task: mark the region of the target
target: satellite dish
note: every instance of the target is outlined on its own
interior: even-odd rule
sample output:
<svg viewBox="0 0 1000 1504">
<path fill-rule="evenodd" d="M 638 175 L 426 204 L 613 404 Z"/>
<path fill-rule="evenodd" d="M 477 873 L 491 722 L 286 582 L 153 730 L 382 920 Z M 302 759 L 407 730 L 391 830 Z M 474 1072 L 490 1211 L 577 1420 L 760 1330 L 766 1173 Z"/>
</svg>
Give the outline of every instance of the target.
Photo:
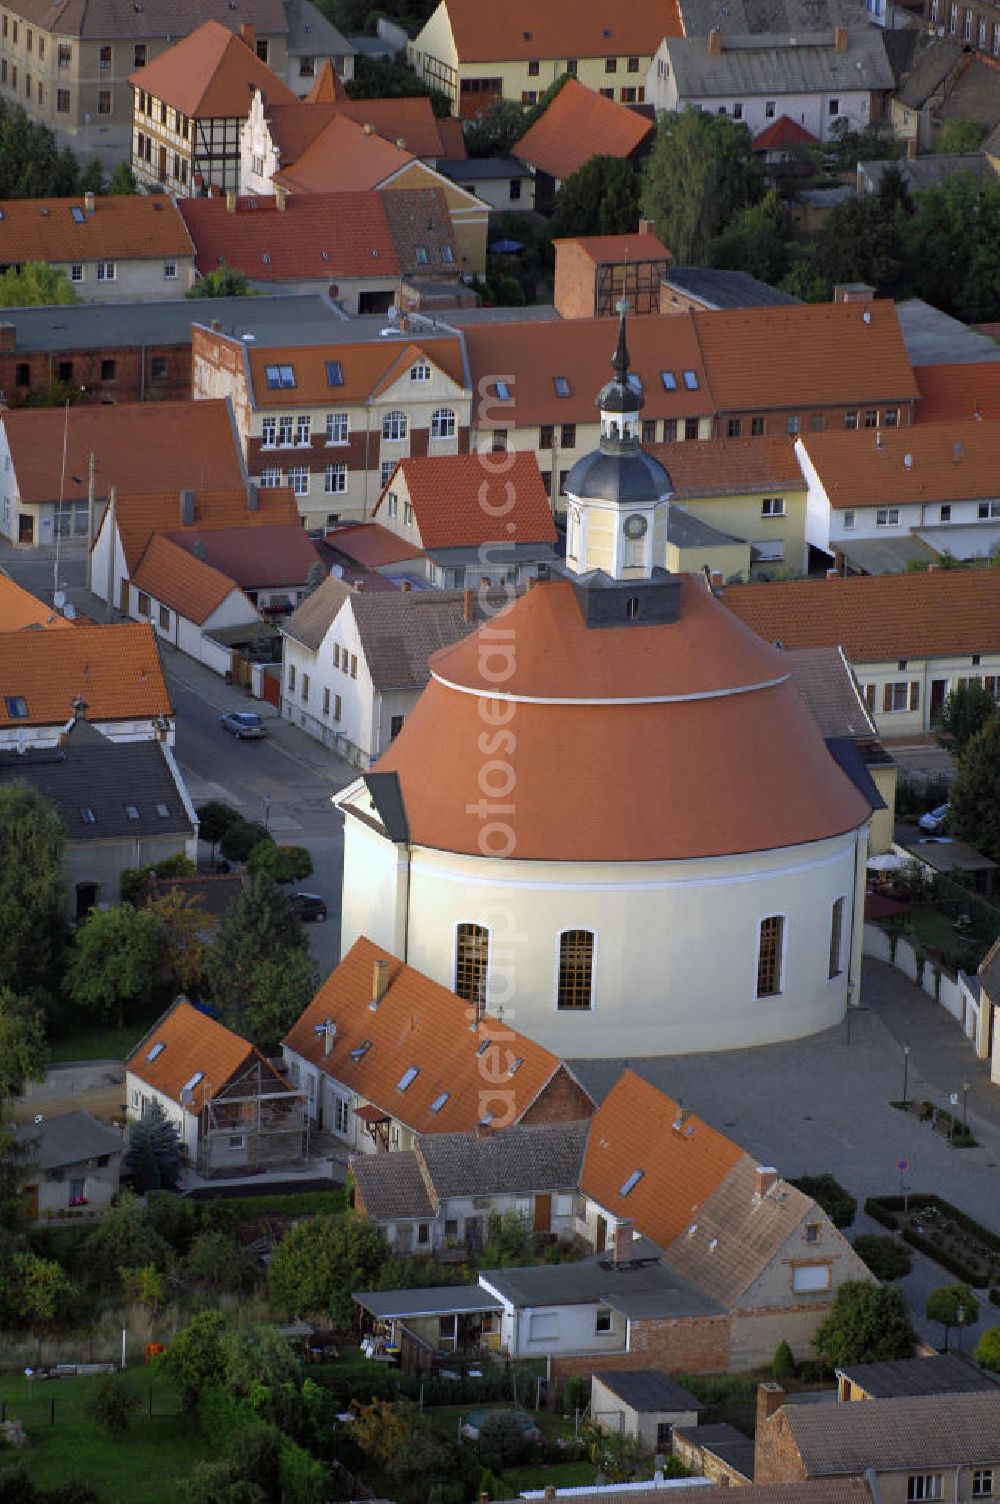
<svg viewBox="0 0 1000 1504">
<path fill-rule="evenodd" d="M 58 610 L 62 610 L 66 603 L 66 596 L 64 590 L 57 590 L 54 594 L 54 605 Z"/>
<path fill-rule="evenodd" d="M 63 613 L 66 619 L 71 621 L 75 619 L 76 613 L 76 608 L 71 602 L 67 602 Z"/>
</svg>

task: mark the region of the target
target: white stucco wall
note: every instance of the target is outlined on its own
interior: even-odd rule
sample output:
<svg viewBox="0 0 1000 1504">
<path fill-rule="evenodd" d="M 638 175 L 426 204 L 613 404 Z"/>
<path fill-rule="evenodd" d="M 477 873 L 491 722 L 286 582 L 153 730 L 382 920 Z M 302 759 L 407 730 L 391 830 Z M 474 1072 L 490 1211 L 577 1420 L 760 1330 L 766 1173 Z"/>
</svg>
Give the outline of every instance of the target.
<svg viewBox="0 0 1000 1504">
<path fill-rule="evenodd" d="M 119 259 L 109 257 L 114 266 L 114 278 L 98 282 L 96 262 L 76 263 L 82 266 L 82 280 L 72 281 L 72 262 L 51 262 L 51 265 L 65 273 L 81 301 L 105 303 L 144 301 L 175 300 L 183 295 L 193 284 L 195 277 L 193 253 L 184 256 Z M 166 274 L 169 266 L 174 268 L 172 277 Z"/>
</svg>

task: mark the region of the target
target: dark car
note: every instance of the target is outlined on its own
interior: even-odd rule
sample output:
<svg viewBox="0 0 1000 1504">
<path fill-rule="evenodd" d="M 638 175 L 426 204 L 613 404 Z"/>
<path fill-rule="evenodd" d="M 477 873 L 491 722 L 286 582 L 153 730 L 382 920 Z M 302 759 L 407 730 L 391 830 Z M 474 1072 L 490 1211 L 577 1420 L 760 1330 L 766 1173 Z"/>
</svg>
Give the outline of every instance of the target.
<svg viewBox="0 0 1000 1504">
<path fill-rule="evenodd" d="M 299 892 L 291 895 L 290 901 L 295 912 L 303 922 L 310 921 L 318 922 L 325 921 L 327 917 L 327 903 L 320 895 Z"/>
</svg>

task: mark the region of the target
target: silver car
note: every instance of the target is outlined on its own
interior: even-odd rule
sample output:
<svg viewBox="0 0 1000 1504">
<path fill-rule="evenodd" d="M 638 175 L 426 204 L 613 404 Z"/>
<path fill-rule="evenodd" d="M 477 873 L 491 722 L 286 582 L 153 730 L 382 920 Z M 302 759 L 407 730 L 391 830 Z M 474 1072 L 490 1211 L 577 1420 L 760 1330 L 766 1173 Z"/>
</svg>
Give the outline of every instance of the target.
<svg viewBox="0 0 1000 1504">
<path fill-rule="evenodd" d="M 240 739 L 257 739 L 266 735 L 266 729 L 263 721 L 259 714 L 249 711 L 225 713 L 220 719 L 220 726 Z"/>
</svg>

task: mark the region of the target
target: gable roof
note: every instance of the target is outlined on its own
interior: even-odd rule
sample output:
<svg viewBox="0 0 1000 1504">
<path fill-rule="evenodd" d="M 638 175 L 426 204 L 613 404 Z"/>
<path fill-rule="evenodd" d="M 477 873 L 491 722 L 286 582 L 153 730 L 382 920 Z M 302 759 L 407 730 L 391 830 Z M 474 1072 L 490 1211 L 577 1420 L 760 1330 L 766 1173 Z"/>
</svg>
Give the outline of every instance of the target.
<svg viewBox="0 0 1000 1504">
<path fill-rule="evenodd" d="M 913 368 L 920 395 L 915 415 L 918 422 L 954 422 L 977 417 L 990 420 L 1000 420 L 1000 359 L 994 360 L 918 365 Z"/>
<path fill-rule="evenodd" d="M 876 1471 L 957 1465 L 968 1466 L 996 1464 L 1000 1434 L 1000 1389 L 984 1393 L 932 1394 L 821 1406 L 785 1404 L 778 1413 L 791 1434 L 808 1474 L 858 1473 L 870 1467 Z"/>
<path fill-rule="evenodd" d="M 664 34 L 680 35 L 681 23 L 676 0 L 636 0 L 627 7 L 615 6 L 607 0 L 550 0 L 541 8 L 532 0 L 508 0 L 504 5 L 484 6 L 477 0 L 440 0 L 446 12 L 460 63 L 567 57 L 567 38 L 571 38 L 576 57 L 635 54 L 652 56 Z"/>
<path fill-rule="evenodd" d="M 673 487 L 673 495 L 681 500 L 709 495 L 766 492 L 776 489 L 806 491 L 807 487 L 797 458 L 793 441 L 783 434 L 749 439 L 714 439 L 685 444 L 653 444 L 644 446 L 645 450 L 667 468 Z"/>
<path fill-rule="evenodd" d="M 392 1151 L 387 1154 L 356 1154 L 349 1157 L 349 1170 L 368 1219 L 375 1222 L 397 1222 L 401 1220 L 433 1220 L 435 1207 L 424 1179 L 419 1160 L 414 1151 Z"/>
<path fill-rule="evenodd" d="M 305 585 L 311 568 L 319 561 L 319 553 L 298 519 L 246 527 L 242 521 L 236 526 L 186 530 L 170 533 L 171 540 L 188 554 L 194 556 L 248 591 L 270 588 L 296 589 Z"/>
<path fill-rule="evenodd" d="M 338 965 L 284 1039 L 285 1046 L 396 1120 L 421 1133 L 472 1129 L 489 1113 L 516 1123 L 561 1066 L 556 1056 L 488 1015 L 475 1025 L 471 1007 L 449 990 L 389 954 L 366 937 L 360 937 Z M 380 960 L 388 963 L 388 986 L 376 1010 L 371 1012 L 374 964 Z M 328 1018 L 337 1026 L 332 1054 L 325 1056 L 322 1027 Z M 412 1067 L 417 1073 L 405 1090 L 398 1086 Z M 494 1063 L 487 1078 L 480 1068 L 484 1057 Z M 500 1079 L 504 1084 L 491 1091 L 488 1080 Z M 435 1113 L 432 1104 L 446 1098 Z"/>
<path fill-rule="evenodd" d="M 66 438 L 66 462 L 62 493 L 65 502 L 87 499 L 88 454 L 94 452 L 97 462 L 97 495 L 103 497 L 112 483 L 121 495 L 195 485 L 208 489 L 243 485 L 241 460 L 228 402 L 223 398 L 202 401 L 90 404 L 60 408 L 25 408 L 3 411 L 1 419 L 11 454 L 20 499 L 25 502 L 54 502 L 60 495 L 64 433 Z"/>
<path fill-rule="evenodd" d="M 396 173 L 417 161 L 415 154 L 397 146 L 375 132 L 365 132 L 364 127 L 337 111 L 321 132 L 287 165 L 282 165 L 274 175 L 273 182 L 299 192 L 335 192 L 376 188 Z"/>
<path fill-rule="evenodd" d="M 0 570 L 0 633 L 30 628 L 63 629 L 71 627 L 71 622 L 51 606 L 29 592 Z"/>
<path fill-rule="evenodd" d="M 235 31 L 244 23 L 252 24 L 258 32 L 272 35 L 286 33 L 288 25 L 282 0 L 242 0 L 235 11 L 230 0 L 142 0 L 140 7 L 117 0 L 18 0 L 17 14 L 27 22 L 62 35 L 107 40 L 140 40 L 163 37 L 172 40 L 185 35 L 211 17 Z"/>
<path fill-rule="evenodd" d="M 819 144 L 818 139 L 802 125 L 783 113 L 752 140 L 752 151 L 786 150 L 798 146 L 810 146 Z"/>
<path fill-rule="evenodd" d="M 288 168 L 325 132 L 335 118 L 346 119 L 419 158 L 465 157 L 464 138 L 453 139 L 446 122 L 435 117 L 429 97 L 349 99 L 337 77 L 332 88 L 325 82 L 326 70 L 332 71 L 328 59 L 307 99 L 266 105 L 266 113 L 272 141 L 277 147 L 282 168 Z"/>
<path fill-rule="evenodd" d="M 554 246 L 568 244 L 575 245 L 596 265 L 611 263 L 617 264 L 624 263 L 632 264 L 642 261 L 670 260 L 670 252 L 651 231 L 641 231 L 633 235 L 617 234 L 570 237 L 553 241 Z"/>
<path fill-rule="evenodd" d="M 787 649 L 841 645 L 849 659 L 856 663 L 928 656 L 936 657 L 1000 651 L 1000 571 L 986 568 L 751 584 L 725 587 L 720 596 L 725 605 L 764 640 L 782 642 Z"/>
<path fill-rule="evenodd" d="M 816 474 L 831 507 L 838 510 L 913 502 L 922 504 L 995 497 L 997 493 L 997 471 L 1000 466 L 1000 421 L 968 419 L 961 422 L 916 424 L 898 428 L 879 428 L 875 436 L 867 429 L 804 433 L 798 441 Z"/>
<path fill-rule="evenodd" d="M 139 589 L 175 611 L 177 615 L 200 625 L 238 588 L 234 580 L 191 554 L 170 539 L 160 534 L 153 534 L 149 539 L 136 566 L 131 572 L 132 583 Z M 255 614 L 248 600 L 247 605 L 248 616 Z"/>
<path fill-rule="evenodd" d="M 518 451 L 510 454 L 501 475 L 490 475 L 483 467 L 481 454 L 473 453 L 400 459 L 372 512 L 376 521 L 388 513 L 387 497 L 400 479 L 405 483 L 421 544 L 426 550 L 477 547 L 496 542 L 498 528 L 497 517 L 503 514 L 506 539 L 510 544 L 553 543 L 557 537 L 550 506 L 534 452 Z M 508 508 L 504 498 L 514 495 L 514 505 Z"/>
<path fill-rule="evenodd" d="M 497 1133 L 444 1133 L 421 1136 L 417 1142 L 418 1158 L 423 1160 L 426 1177 L 437 1200 L 482 1195 L 519 1194 L 577 1190 L 588 1127 L 586 1119 L 575 1122 L 510 1126 Z"/>
<path fill-rule="evenodd" d="M 671 1376 L 656 1370 L 635 1369 L 618 1371 L 597 1371 L 592 1375 L 628 1407 L 640 1413 L 691 1411 L 698 1412 L 706 1407 Z"/>
<path fill-rule="evenodd" d="M 866 739 L 876 736 L 876 728 L 840 645 L 827 647 L 790 649 L 785 653 L 785 658 L 794 683 L 817 721 L 824 739 L 847 737 Z"/>
<path fill-rule="evenodd" d="M 180 545 L 187 537 L 202 539 L 214 529 L 246 529 L 269 528 L 279 524 L 294 524 L 301 532 L 301 524 L 295 499 L 290 489 L 264 487 L 255 491 L 256 507 L 249 507 L 246 489 L 195 491 L 194 496 L 194 522 L 189 526 L 182 523 L 179 491 L 143 495 L 123 494 L 118 497 L 115 520 L 129 571 L 135 569 L 153 532 L 163 533 Z"/>
<path fill-rule="evenodd" d="M 133 89 L 144 91 L 193 119 L 226 118 L 243 120 L 247 115 L 253 90 L 260 89 L 267 98 L 294 103 L 296 96 L 238 35 L 216 20 L 208 20 L 154 60 L 128 77 Z"/>
<path fill-rule="evenodd" d="M 340 277 L 398 276 L 401 269 L 381 196 L 368 190 L 350 193 L 290 195 L 279 210 L 277 197 L 255 195 L 238 198 L 235 213 L 229 210 L 225 199 L 198 197 L 179 200 L 179 208 L 196 247 L 198 272 L 204 275 L 224 263 L 261 282 L 311 278 L 328 282 Z"/>
<path fill-rule="evenodd" d="M 680 0 L 684 36 L 705 35 L 714 27 L 722 27 L 724 34 L 757 36 L 776 33 L 795 36 L 822 30 L 832 30 L 836 25 L 857 26 L 862 23 L 854 0 Z"/>
<path fill-rule="evenodd" d="M 463 639 L 498 612 L 508 597 L 501 586 L 481 597 L 477 589 L 472 605 L 472 620 L 465 619 L 465 590 L 402 591 L 393 593 L 352 593 L 350 608 L 353 614 L 369 672 L 375 687 L 381 689 L 422 687 L 430 679 L 429 660 L 433 653 Z"/>
<path fill-rule="evenodd" d="M 747 272 L 728 269 L 682 266 L 671 266 L 663 280 L 668 291 L 667 300 L 673 302 L 669 290 L 677 290 L 709 310 L 762 306 L 799 305 L 801 300 L 753 276 Z"/>
<path fill-rule="evenodd" d="M 891 90 L 895 82 L 883 41 L 881 28 L 866 26 L 847 29 L 847 46 L 841 51 L 835 45 L 833 32 L 810 32 L 733 35 L 723 26 L 720 49 L 710 49 L 704 36 L 666 38 L 662 49 L 671 66 L 680 101 L 734 94 L 746 98 L 769 94 L 790 95 L 855 89 Z"/>
<path fill-rule="evenodd" d="M 298 408 L 303 402 L 336 405 L 365 402 L 402 375 L 405 369 L 421 355 L 464 391 L 465 377 L 460 342 L 454 335 L 422 336 L 402 342 L 397 339 L 362 343 L 253 347 L 248 352 L 251 398 L 257 409 L 285 406 Z M 268 389 L 266 368 L 281 364 L 292 365 L 295 388 Z M 333 388 L 328 381 L 328 368 L 333 362 L 339 366 L 340 383 Z"/>
<path fill-rule="evenodd" d="M 46 1116 L 41 1123 L 25 1123 L 14 1125 L 14 1134 L 17 1141 L 28 1153 L 27 1169 L 44 1171 L 104 1156 L 123 1153 L 125 1146 L 121 1133 L 100 1122 L 87 1111 L 79 1110 L 50 1117 Z"/>
<path fill-rule="evenodd" d="M 425 553 L 419 546 L 399 537 L 381 524 L 369 522 L 340 525 L 325 535 L 324 544 L 336 553 L 369 571 L 423 557 Z M 371 581 L 367 580 L 365 588 L 370 588 Z M 381 581 L 388 587 L 389 581 Z"/>
<path fill-rule="evenodd" d="M 680 1105 L 627 1068 L 600 1104 L 592 1120 L 581 1178 L 581 1190 L 617 1218 L 631 1219 L 638 1231 L 664 1248 L 683 1232 L 699 1209 L 743 1155 L 740 1148 L 693 1114 L 686 1116 L 679 1129 L 673 1126 L 682 1119 Z M 622 1190 L 638 1171 L 641 1176 L 623 1196 Z"/>
<path fill-rule="evenodd" d="M 58 261 L 83 262 L 99 259 L 126 260 L 191 256 L 194 248 L 176 204 L 165 195 L 110 195 L 96 196 L 93 209 L 87 209 L 85 197 L 4 200 L 0 205 L 0 263 L 7 264 L 35 261 Z"/>
<path fill-rule="evenodd" d="M 1000 1387 L 1000 1376 L 979 1367 L 971 1358 L 959 1353 L 944 1353 L 925 1357 L 848 1365 L 837 1369 L 838 1378 L 842 1377 L 874 1399 L 991 1390 Z"/>
<path fill-rule="evenodd" d="M 146 720 L 158 715 L 172 717 L 173 710 L 161 668 L 157 643 L 151 625 L 143 623 L 117 623 L 97 626 L 80 624 L 65 632 L 23 631 L 0 633 L 0 684 L 4 685 L 0 705 L 0 728 L 34 725 L 64 725 L 73 715 L 73 700 L 82 696 L 90 721 Z M 9 713 L 9 700 L 22 696 L 28 713 L 20 718 Z"/>
<path fill-rule="evenodd" d="M 655 122 L 622 104 L 609 100 L 570 77 L 565 82 L 549 105 L 512 148 L 512 154 L 519 160 L 559 180 L 565 180 L 594 156 L 630 157 L 655 130 Z M 562 51 L 567 45 L 564 37 Z"/>
<path fill-rule="evenodd" d="M 211 1097 L 215 1097 L 240 1069 L 256 1058 L 258 1053 L 253 1046 L 191 1003 L 186 997 L 180 996 L 140 1042 L 126 1061 L 126 1071 L 175 1102 L 180 1103 L 182 1090 L 187 1086 L 191 1094 L 185 1105 L 188 1112 L 198 1113 Z"/>
</svg>

